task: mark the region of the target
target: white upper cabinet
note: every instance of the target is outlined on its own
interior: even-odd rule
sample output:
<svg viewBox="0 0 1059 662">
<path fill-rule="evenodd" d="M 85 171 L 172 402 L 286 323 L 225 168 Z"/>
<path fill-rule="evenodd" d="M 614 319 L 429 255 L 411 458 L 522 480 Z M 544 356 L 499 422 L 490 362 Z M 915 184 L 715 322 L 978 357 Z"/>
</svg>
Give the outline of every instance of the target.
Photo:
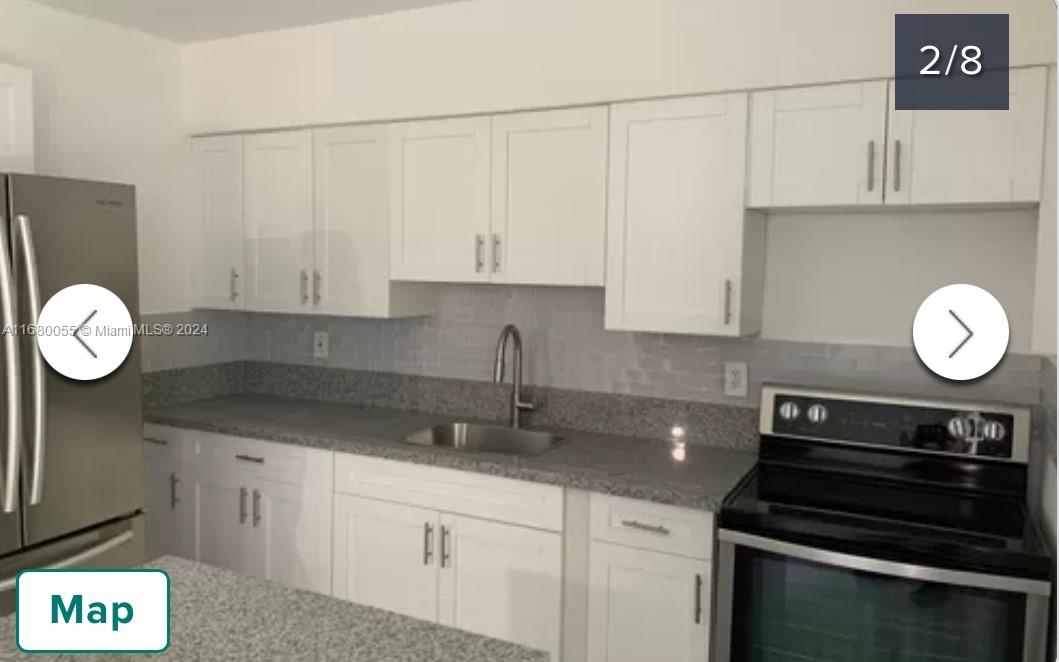
<svg viewBox="0 0 1059 662">
<path fill-rule="evenodd" d="M 390 127 L 377 125 L 322 129 L 313 132 L 315 204 L 312 310 L 319 313 L 371 317 L 386 317 L 426 313 L 431 309 L 421 287 L 397 283 L 391 284 L 390 275 Z"/>
<path fill-rule="evenodd" d="M 307 312 L 311 310 L 312 233 L 313 224 L 312 140 L 309 130 L 249 135 L 245 139 L 246 309 L 273 312 Z"/>
<path fill-rule="evenodd" d="M 1011 69 L 1009 81 L 1009 109 L 1005 111 L 909 111 L 893 109 L 893 93 L 890 104 L 886 202 L 901 204 L 937 204 L 1039 202 L 1047 84 L 1046 67 Z"/>
<path fill-rule="evenodd" d="M 608 122 L 606 106 L 494 116 L 492 122 L 492 147 L 491 282 L 546 285 L 603 286 L 604 270 Z"/>
<path fill-rule="evenodd" d="M 751 96 L 750 144 L 751 148 L 748 207 L 778 207 L 879 204 L 883 201 L 883 170 L 885 146 L 887 89 L 886 81 L 867 82 L 754 92 Z"/>
<path fill-rule="evenodd" d="M 391 277 L 400 280 L 467 282 L 486 282 L 489 278 L 489 152 L 490 122 L 488 116 L 398 124 L 393 127 L 394 139 L 391 145 Z"/>
<path fill-rule="evenodd" d="M 205 308 L 240 309 L 244 307 L 245 283 L 244 250 L 243 139 L 240 135 L 195 139 L 191 145 L 195 162 L 195 187 L 200 220 L 199 262 L 194 272 L 197 305 Z"/>
<path fill-rule="evenodd" d="M 0 172 L 34 173 L 35 168 L 33 97 L 32 73 L 29 69 L 0 64 Z"/>
<path fill-rule="evenodd" d="M 748 219 L 744 210 L 747 130 L 747 94 L 739 93 L 619 104 L 612 107 L 611 124 L 605 324 L 607 329 L 724 335 L 736 335 L 755 332 L 759 326 L 762 264 L 763 226 L 759 219 Z"/>
</svg>

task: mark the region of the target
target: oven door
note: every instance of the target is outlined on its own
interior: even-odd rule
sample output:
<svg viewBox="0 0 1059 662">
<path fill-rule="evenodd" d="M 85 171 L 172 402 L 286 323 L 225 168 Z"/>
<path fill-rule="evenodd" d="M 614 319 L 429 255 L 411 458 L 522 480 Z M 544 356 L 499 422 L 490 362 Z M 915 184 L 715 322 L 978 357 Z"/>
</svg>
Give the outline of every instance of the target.
<svg viewBox="0 0 1059 662">
<path fill-rule="evenodd" d="M 1024 579 L 932 568 L 822 550 L 735 531 L 720 530 L 713 662 L 990 662 L 1043 661 L 1047 635 L 1050 583 Z"/>
</svg>

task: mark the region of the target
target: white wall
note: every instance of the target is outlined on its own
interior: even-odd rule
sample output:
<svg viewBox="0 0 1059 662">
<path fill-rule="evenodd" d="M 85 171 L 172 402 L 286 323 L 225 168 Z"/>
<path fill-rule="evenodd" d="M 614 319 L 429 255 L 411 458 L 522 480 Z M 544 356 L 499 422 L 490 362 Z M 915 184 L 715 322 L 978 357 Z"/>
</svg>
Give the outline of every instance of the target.
<svg viewBox="0 0 1059 662">
<path fill-rule="evenodd" d="M 1034 315 L 1032 346 L 1033 351 L 1044 354 L 1056 355 L 1057 293 L 1057 201 L 1056 136 L 1056 69 L 1053 65 L 1049 71 L 1049 91 L 1047 99 L 1044 164 L 1042 176 L 1041 201 L 1039 212 L 1039 227 L 1037 245 Z"/>
<path fill-rule="evenodd" d="M 1037 213 L 1034 209 L 1017 211 L 791 213 L 770 215 L 767 226 L 766 279 L 762 337 L 790 340 L 902 346 L 910 346 L 912 322 L 920 302 L 935 289 L 956 282 L 973 283 L 993 293 L 1005 308 L 1011 329 L 1009 351 L 1028 352 L 1033 321 L 1034 265 L 1037 253 Z"/>
<path fill-rule="evenodd" d="M 190 277 L 185 227 L 187 214 L 185 133 L 180 114 L 180 59 L 178 46 L 137 32 L 52 9 L 24 0 L 0 0 L 0 61 L 31 69 L 34 74 L 36 170 L 40 174 L 131 183 L 137 187 L 141 283 L 141 307 L 145 312 L 186 309 L 189 301 Z"/>
<path fill-rule="evenodd" d="M 184 47 L 186 119 L 192 133 L 469 113 L 836 80 L 892 76 L 894 12 L 1010 12 L 1012 65 L 1055 62 L 1055 6 L 1046 0 L 932 0 L 927 9 L 920 0 L 598 0 L 475 0 L 418 10 L 194 44 Z"/>
</svg>

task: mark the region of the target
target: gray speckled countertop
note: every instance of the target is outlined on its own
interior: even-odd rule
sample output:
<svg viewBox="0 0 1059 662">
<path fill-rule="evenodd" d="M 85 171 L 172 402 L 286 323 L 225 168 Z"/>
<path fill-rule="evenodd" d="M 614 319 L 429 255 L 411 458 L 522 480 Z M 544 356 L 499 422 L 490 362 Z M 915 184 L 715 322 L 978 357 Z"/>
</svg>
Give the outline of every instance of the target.
<svg viewBox="0 0 1059 662">
<path fill-rule="evenodd" d="M 146 410 L 144 421 L 345 452 L 446 467 L 700 509 L 716 510 L 726 495 L 755 464 L 757 454 L 688 443 L 680 460 L 669 441 L 641 439 L 559 429 L 564 443 L 537 457 L 525 458 L 411 445 L 398 441 L 412 431 L 455 419 L 446 416 L 267 396 L 235 395 Z"/>
<path fill-rule="evenodd" d="M 378 662 L 543 662 L 549 659 L 547 653 L 315 593 L 288 588 L 277 584 L 167 555 L 144 566 L 166 570 L 171 577 L 171 622 L 170 649 L 154 659 L 260 662 L 264 660 Z M 20 654 L 15 647 L 14 615 L 0 619 L 0 659 L 25 659 L 40 662 L 93 662 L 125 660 L 130 656 L 111 654 L 86 655 Z"/>
</svg>

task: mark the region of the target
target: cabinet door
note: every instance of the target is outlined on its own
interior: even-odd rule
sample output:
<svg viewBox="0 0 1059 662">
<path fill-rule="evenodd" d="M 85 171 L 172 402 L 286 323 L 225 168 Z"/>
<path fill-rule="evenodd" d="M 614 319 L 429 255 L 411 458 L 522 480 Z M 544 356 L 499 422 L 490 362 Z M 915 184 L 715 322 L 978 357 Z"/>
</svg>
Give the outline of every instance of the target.
<svg viewBox="0 0 1059 662">
<path fill-rule="evenodd" d="M 919 111 L 897 110 L 893 108 L 894 94 L 890 94 L 888 161 L 886 202 L 894 204 L 924 204 L 1034 202 L 1039 201 L 1045 112 L 1046 68 L 1011 69 L 1009 83 L 1009 109 L 1005 111 Z"/>
<path fill-rule="evenodd" d="M 489 117 L 476 117 L 411 123 L 394 126 L 391 162 L 391 276 L 398 280 L 481 282 L 488 280 L 489 244 Z"/>
<path fill-rule="evenodd" d="M 548 651 L 556 661 L 559 657 L 562 580 L 562 540 L 559 534 L 453 515 L 442 515 L 439 557 L 441 567 L 440 622 L 446 625 Z"/>
<path fill-rule="evenodd" d="M 315 191 L 314 309 L 320 312 L 364 316 L 387 316 L 389 312 L 390 271 L 389 266 L 389 158 L 388 128 L 381 126 L 357 126 L 314 131 Z"/>
<path fill-rule="evenodd" d="M 168 446 L 170 442 L 145 439 L 144 457 L 145 467 L 145 503 L 147 534 L 147 559 L 154 559 L 164 555 L 182 553 L 178 547 L 180 519 L 178 513 L 179 464 L 176 455 Z"/>
<path fill-rule="evenodd" d="M 254 543 L 263 553 L 253 559 L 258 565 L 247 569 L 249 573 L 290 586 L 330 594 L 331 578 L 332 515 L 331 510 L 332 495 L 328 485 L 321 489 L 312 484 L 298 485 L 267 481 L 256 481 L 251 489 L 250 530 Z"/>
<path fill-rule="evenodd" d="M 244 197 L 243 138 L 239 136 L 218 137 L 194 139 L 192 146 L 195 162 L 196 194 L 201 232 L 198 255 L 199 259 L 194 275 L 197 305 L 205 308 L 240 309 L 244 306 Z"/>
<path fill-rule="evenodd" d="M 334 570 L 332 590 L 334 596 L 430 621 L 436 621 L 438 617 L 437 533 L 439 517 L 435 511 L 336 494 L 334 520 Z"/>
<path fill-rule="evenodd" d="M 620 104 L 612 106 L 611 125 L 607 271 L 605 320 L 607 329 L 733 335 L 740 333 L 738 309 L 743 238 L 747 103 L 746 93 Z"/>
<path fill-rule="evenodd" d="M 607 108 L 595 107 L 494 116 L 492 120 L 492 261 L 489 266 L 493 282 L 546 285 L 603 286 L 604 270 L 607 161 Z"/>
<path fill-rule="evenodd" d="M 0 64 L 0 172 L 34 173 L 35 169 L 33 96 L 32 74 L 29 69 Z"/>
<path fill-rule="evenodd" d="M 751 95 L 749 207 L 764 207 L 881 204 L 883 200 L 883 159 L 885 148 L 887 89 L 885 80 L 868 82 L 755 92 Z"/>
<path fill-rule="evenodd" d="M 194 477 L 188 477 L 194 497 L 196 560 L 212 565 L 247 574 L 260 567 L 262 551 L 249 534 L 251 498 L 249 486 L 237 476 L 205 470 L 200 466 L 194 470 Z"/>
<path fill-rule="evenodd" d="M 282 312 L 307 312 L 311 310 L 312 230 L 313 216 L 312 151 L 310 131 L 298 131 L 253 135 L 245 137 L 245 210 L 247 278 L 246 306 L 248 310 Z"/>
<path fill-rule="evenodd" d="M 710 605 L 711 599 L 709 562 L 607 544 L 592 542 L 591 557 L 588 636 L 589 662 L 641 662 L 645 660 L 665 660 L 669 662 L 706 662 L 709 658 Z"/>
</svg>

